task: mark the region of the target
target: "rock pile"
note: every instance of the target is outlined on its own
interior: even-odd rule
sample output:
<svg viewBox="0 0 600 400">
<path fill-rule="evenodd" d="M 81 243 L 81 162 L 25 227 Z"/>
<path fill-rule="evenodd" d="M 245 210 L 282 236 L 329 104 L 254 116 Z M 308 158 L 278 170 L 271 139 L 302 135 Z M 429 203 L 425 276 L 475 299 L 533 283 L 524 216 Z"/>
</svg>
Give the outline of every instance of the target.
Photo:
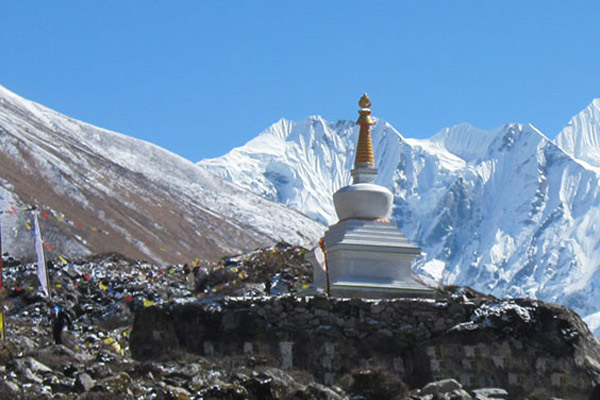
<svg viewBox="0 0 600 400">
<path fill-rule="evenodd" d="M 369 310 L 320 297 L 302 296 L 308 291 L 312 278 L 311 266 L 303 258 L 304 249 L 283 244 L 212 262 L 199 259 L 188 265 L 158 266 L 112 254 L 92 257 L 72 262 L 55 261 L 49 268 L 52 296 L 50 301 L 39 293 L 35 266 L 4 258 L 3 289 L 0 295 L 6 331 L 5 341 L 0 344 L 0 399 L 255 399 L 335 400 L 340 399 L 512 399 L 504 389 L 476 386 L 463 387 L 458 381 L 433 380 L 407 384 L 394 370 L 359 363 L 334 379 L 315 379 L 319 372 L 290 365 L 283 365 L 267 351 L 261 351 L 251 343 L 244 350 L 244 341 L 235 339 L 242 320 L 239 313 L 224 319 L 228 331 L 216 329 L 211 335 L 229 340 L 230 352 L 225 352 L 218 340 L 209 341 L 198 338 L 199 352 L 188 352 L 179 337 L 176 350 L 166 341 L 158 341 L 154 350 L 157 357 L 132 357 L 132 324 L 144 322 L 139 316 L 198 305 L 210 312 L 220 328 L 224 309 L 231 305 L 256 309 L 255 322 L 267 321 L 274 330 L 296 318 L 289 305 L 320 303 L 316 317 L 302 317 L 307 332 L 313 330 L 334 339 L 332 304 L 338 302 L 349 311 L 348 324 L 359 324 L 348 329 L 360 335 L 363 329 L 377 329 L 377 340 L 389 339 L 386 327 L 371 324 L 365 317 L 372 312 L 394 319 L 394 304 L 368 302 Z M 50 313 L 53 304 L 59 304 L 71 314 L 72 324 L 62 335 L 64 344 L 54 344 L 52 337 L 52 321 Z M 505 315 L 491 308 L 457 326 L 453 336 L 476 330 L 469 323 L 479 327 L 502 321 Z M 443 298 L 456 297 L 472 303 L 490 303 L 466 289 L 455 288 L 439 294 Z M 323 352 L 333 371 L 340 360 Z M 470 309 L 450 305 L 452 313 L 468 313 Z M 294 353 L 295 349 L 273 343 L 275 349 Z M 568 325 L 563 335 L 577 337 L 579 331 L 570 332 Z M 157 325 L 145 328 L 150 334 L 161 326 Z M 263 332 L 267 341 L 271 337 L 268 329 Z M 246 333 L 253 332 L 250 323 Z M 518 318 L 520 310 L 512 310 Z M 320 323 L 329 318 L 330 324 Z"/>
</svg>

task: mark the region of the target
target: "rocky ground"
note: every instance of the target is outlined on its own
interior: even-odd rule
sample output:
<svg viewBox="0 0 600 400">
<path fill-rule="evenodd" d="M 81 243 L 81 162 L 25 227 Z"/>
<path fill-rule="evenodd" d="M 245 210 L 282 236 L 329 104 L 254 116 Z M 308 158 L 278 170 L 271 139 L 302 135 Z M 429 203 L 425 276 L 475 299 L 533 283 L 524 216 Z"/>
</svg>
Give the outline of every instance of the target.
<svg viewBox="0 0 600 400">
<path fill-rule="evenodd" d="M 195 260 L 192 264 L 161 267 L 111 254 L 73 261 L 55 260 L 49 270 L 52 296 L 50 301 L 38 291 L 35 264 L 26 264 L 4 257 L 3 270 L 3 288 L 0 294 L 4 313 L 5 338 L 0 347 L 0 399 L 262 399 L 329 399 L 511 399 L 510 394 L 502 388 L 484 388 L 466 391 L 457 381 L 450 379 L 430 383 L 419 388 L 410 388 L 389 371 L 375 368 L 358 368 L 342 378 L 337 386 L 325 386 L 315 381 L 311 374 L 304 371 L 286 371 L 270 366 L 262 360 L 246 359 L 244 365 L 227 358 L 211 359 L 185 354 L 174 361 L 137 361 L 131 358 L 128 341 L 136 309 L 169 302 L 184 302 L 228 296 L 298 296 L 311 293 L 312 267 L 303 260 L 304 249 L 283 244 L 214 262 Z M 55 344 L 53 340 L 51 311 L 54 304 L 59 304 L 71 314 L 72 324 L 63 333 L 63 344 Z M 552 395 L 542 389 L 529 395 L 529 399 L 551 399 Z"/>
</svg>

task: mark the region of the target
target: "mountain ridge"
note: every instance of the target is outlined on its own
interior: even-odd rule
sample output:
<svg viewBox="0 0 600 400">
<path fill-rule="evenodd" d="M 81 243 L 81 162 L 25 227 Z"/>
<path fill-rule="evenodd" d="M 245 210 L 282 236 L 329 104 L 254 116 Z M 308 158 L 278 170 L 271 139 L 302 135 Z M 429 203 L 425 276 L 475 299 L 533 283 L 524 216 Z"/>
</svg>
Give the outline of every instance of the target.
<svg viewBox="0 0 600 400">
<path fill-rule="evenodd" d="M 199 168 L 193 163 L 153 144 L 77 121 L 40 105 L 24 99 L 2 87 L 0 91 L 0 158 L 3 167 L 0 173 L 0 207 L 10 210 L 10 203 L 38 205 L 54 217 L 44 220 L 44 236 L 57 255 L 80 256 L 90 252 L 117 251 L 129 257 L 147 259 L 157 262 L 188 262 L 194 257 L 215 258 L 283 240 L 299 244 L 309 243 L 317 237 L 321 226 L 300 213 L 254 195 Z M 25 227 L 31 224 L 30 215 L 4 215 L 3 227 L 4 247 L 16 256 L 31 256 L 31 235 Z M 65 215 L 78 224 L 69 225 L 59 222 Z M 98 229 L 109 234 L 100 236 L 96 234 Z M 263 209 L 270 209 L 271 215 L 264 215 Z M 79 224 L 87 229 L 78 229 Z"/>
</svg>

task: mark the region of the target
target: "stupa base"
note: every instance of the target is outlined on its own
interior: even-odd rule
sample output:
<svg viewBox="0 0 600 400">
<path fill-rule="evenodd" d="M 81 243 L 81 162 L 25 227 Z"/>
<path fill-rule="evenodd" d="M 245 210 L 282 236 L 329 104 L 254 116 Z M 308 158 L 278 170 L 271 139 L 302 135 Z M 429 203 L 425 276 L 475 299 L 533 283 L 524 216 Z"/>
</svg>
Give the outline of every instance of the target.
<svg viewBox="0 0 600 400">
<path fill-rule="evenodd" d="M 396 226 L 387 222 L 352 219 L 348 219 L 331 226 L 324 237 L 327 254 L 327 263 L 331 295 L 337 297 L 382 298 L 416 297 L 423 298 L 433 298 L 435 290 L 426 286 L 416 279 L 410 267 L 412 260 L 420 254 L 420 248 L 411 245 L 406 238 Z M 314 275 L 315 288 L 325 289 L 327 284 L 327 274 L 317 264 L 311 256 L 309 260 L 315 265 Z"/>
</svg>

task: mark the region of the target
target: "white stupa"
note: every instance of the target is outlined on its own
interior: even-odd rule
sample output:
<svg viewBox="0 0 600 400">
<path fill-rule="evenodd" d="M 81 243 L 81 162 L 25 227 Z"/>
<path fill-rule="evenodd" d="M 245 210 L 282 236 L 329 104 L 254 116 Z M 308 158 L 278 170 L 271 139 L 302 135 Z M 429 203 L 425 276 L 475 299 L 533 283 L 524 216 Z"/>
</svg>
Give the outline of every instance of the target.
<svg viewBox="0 0 600 400">
<path fill-rule="evenodd" d="M 380 298 L 401 297 L 433 297 L 434 291 L 415 279 L 415 274 L 410 267 L 412 260 L 421 253 L 420 248 L 412 245 L 397 227 L 388 221 L 394 196 L 388 189 L 373 183 L 377 174 L 375 166 L 370 129 L 375 122 L 371 116 L 371 101 L 365 93 L 359 101 L 360 106 L 358 124 L 360 129 L 354 168 L 351 172 L 353 180 L 352 184 L 342 188 L 333 195 L 334 204 L 339 221 L 328 229 L 319 245 L 324 251 L 324 262 L 319 262 L 316 258 L 310 257 L 314 267 L 314 283 L 316 288 L 329 291 L 331 296 L 340 297 Z"/>
</svg>

